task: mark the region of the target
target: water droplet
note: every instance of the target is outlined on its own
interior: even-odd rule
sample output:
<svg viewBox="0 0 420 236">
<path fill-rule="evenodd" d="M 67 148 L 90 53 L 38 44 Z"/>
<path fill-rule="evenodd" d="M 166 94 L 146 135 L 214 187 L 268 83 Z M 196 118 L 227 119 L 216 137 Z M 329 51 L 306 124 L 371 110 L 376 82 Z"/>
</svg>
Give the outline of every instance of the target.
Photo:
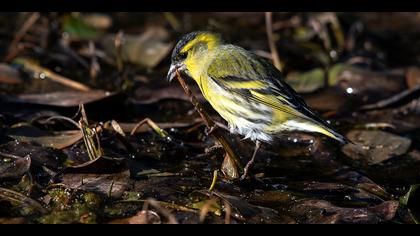
<svg viewBox="0 0 420 236">
<path fill-rule="evenodd" d="M 63 32 L 62 34 L 62 38 L 66 39 L 69 38 L 69 34 L 67 32 Z"/>
<path fill-rule="evenodd" d="M 293 141 L 295 143 L 297 143 L 298 139 L 297 141 L 297 138 L 294 138 Z"/>
<path fill-rule="evenodd" d="M 346 89 L 346 91 L 348 94 L 352 94 L 354 92 L 353 88 L 350 87 Z"/>
</svg>

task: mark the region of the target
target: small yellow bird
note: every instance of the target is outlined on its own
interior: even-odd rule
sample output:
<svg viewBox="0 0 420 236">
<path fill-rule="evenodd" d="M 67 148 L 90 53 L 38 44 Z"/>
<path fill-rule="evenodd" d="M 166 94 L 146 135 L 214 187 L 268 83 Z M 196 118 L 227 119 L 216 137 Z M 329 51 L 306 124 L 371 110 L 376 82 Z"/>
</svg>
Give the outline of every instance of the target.
<svg viewBox="0 0 420 236">
<path fill-rule="evenodd" d="M 256 143 L 253 156 L 246 166 L 242 178 L 246 177 L 249 168 L 253 163 L 261 142 L 272 143 L 275 138 L 286 132 L 296 131 L 321 133 L 344 144 L 349 142 L 346 138 L 332 129 L 329 124 L 307 106 L 301 97 L 288 85 L 284 81 L 281 72 L 268 61 L 240 47 L 224 43 L 220 35 L 210 32 L 201 31 L 190 33 L 181 38 L 174 49 L 171 58 L 172 62 L 168 74 L 168 82 L 176 76 L 176 70 L 196 81 L 204 97 L 212 106 L 228 123 L 231 133 L 237 133 L 250 139 Z"/>
</svg>

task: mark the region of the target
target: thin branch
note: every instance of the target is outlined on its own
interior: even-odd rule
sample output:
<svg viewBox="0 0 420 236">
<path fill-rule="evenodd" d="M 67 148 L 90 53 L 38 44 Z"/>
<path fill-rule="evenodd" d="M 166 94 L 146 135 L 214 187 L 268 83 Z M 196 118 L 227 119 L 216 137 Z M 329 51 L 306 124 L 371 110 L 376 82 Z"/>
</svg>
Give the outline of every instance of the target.
<svg viewBox="0 0 420 236">
<path fill-rule="evenodd" d="M 280 60 L 277 49 L 275 43 L 273 32 L 272 13 L 273 12 L 266 12 L 265 15 L 266 28 L 268 40 L 269 45 L 272 56 L 273 62 L 277 69 L 282 70 L 283 68 L 283 64 Z"/>
<path fill-rule="evenodd" d="M 202 223 L 203 223 L 205 219 L 208 214 L 208 213 L 212 206 L 213 206 L 217 203 L 217 199 L 215 198 L 210 198 L 210 199 L 206 201 L 206 202 L 200 210 L 199 217 L 199 222 Z"/>
<path fill-rule="evenodd" d="M 52 120 L 63 120 L 67 121 L 72 124 L 76 126 L 79 130 L 81 128 L 77 122 L 67 117 L 63 116 L 52 116 L 45 120 L 46 124 L 47 123 Z"/>
<path fill-rule="evenodd" d="M 5 58 L 6 58 L 9 60 L 11 59 L 10 55 L 12 54 L 15 55 L 14 51 L 15 51 L 18 44 L 26 34 L 29 29 L 35 24 L 40 17 L 41 16 L 39 12 L 33 12 L 29 17 L 22 25 L 15 35 L 15 36 L 8 49 L 9 53 L 8 54 Z"/>
<path fill-rule="evenodd" d="M 215 126 L 216 124 L 215 123 L 205 111 L 201 104 L 200 104 L 196 98 L 192 93 L 188 86 L 183 79 L 180 74 L 178 70 L 176 72 L 177 74 L 177 78 L 179 82 L 195 108 L 200 115 L 206 125 L 206 126 L 210 128 Z M 219 129 L 215 129 L 211 134 L 217 139 L 224 148 L 227 154 L 226 157 L 234 160 L 230 163 L 236 163 L 236 164 L 241 170 L 242 172 L 243 168 L 243 167 L 239 159 L 231 147 L 226 139 L 222 134 Z"/>
<path fill-rule="evenodd" d="M 135 125 L 135 127 L 131 130 L 130 134 L 131 136 L 135 134 L 140 127 L 145 124 L 146 124 L 157 133 L 160 137 L 165 138 L 166 138 L 170 137 L 168 133 L 157 125 L 154 121 L 149 118 L 146 118 L 144 119 Z"/>
<path fill-rule="evenodd" d="M 231 224 L 231 220 L 232 210 L 230 204 L 225 200 L 223 201 L 225 212 L 225 224 Z"/>
<path fill-rule="evenodd" d="M 65 77 L 54 72 L 48 69 L 38 65 L 28 60 L 24 59 L 21 59 L 17 61 L 16 62 L 23 65 L 25 69 L 29 70 L 30 71 L 35 74 L 44 76 L 52 81 L 74 89 L 79 91 L 86 92 L 91 90 L 89 87 L 83 84 Z"/>
<path fill-rule="evenodd" d="M 124 39 L 124 33 L 121 29 L 116 35 L 114 40 L 114 44 L 116 49 L 116 59 L 118 72 L 122 72 L 124 68 L 123 58 L 122 56 L 123 52 L 122 51 L 122 47 Z"/>
</svg>

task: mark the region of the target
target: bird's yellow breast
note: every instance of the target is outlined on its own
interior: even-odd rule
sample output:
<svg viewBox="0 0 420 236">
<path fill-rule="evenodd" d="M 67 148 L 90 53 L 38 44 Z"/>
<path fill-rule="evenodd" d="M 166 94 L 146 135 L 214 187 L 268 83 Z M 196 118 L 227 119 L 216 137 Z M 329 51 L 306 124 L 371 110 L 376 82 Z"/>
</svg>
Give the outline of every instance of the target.
<svg viewBox="0 0 420 236">
<path fill-rule="evenodd" d="M 222 88 L 209 78 L 200 78 L 198 83 L 201 91 L 205 98 L 211 105 L 224 119 L 230 123 L 234 123 L 238 116 L 233 114 L 240 114 L 249 115 L 249 110 L 244 108 L 241 101 L 238 101 L 239 98 L 232 97 L 232 95 Z"/>
</svg>

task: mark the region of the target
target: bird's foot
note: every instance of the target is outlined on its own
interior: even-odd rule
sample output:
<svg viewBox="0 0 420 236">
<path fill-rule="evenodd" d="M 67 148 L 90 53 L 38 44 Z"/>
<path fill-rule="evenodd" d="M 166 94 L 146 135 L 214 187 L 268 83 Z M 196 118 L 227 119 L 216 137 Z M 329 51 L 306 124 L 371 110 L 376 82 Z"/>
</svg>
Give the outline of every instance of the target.
<svg viewBox="0 0 420 236">
<path fill-rule="evenodd" d="M 209 136 L 213 131 L 214 133 L 214 130 L 218 127 L 216 124 L 210 127 L 206 127 L 204 131 L 207 136 Z"/>
<path fill-rule="evenodd" d="M 246 165 L 244 169 L 244 172 L 240 178 L 241 181 L 245 180 L 248 175 L 249 171 L 249 170 L 252 166 L 254 162 L 254 159 L 251 159 Z"/>
<path fill-rule="evenodd" d="M 260 149 L 261 143 L 260 141 L 256 141 L 256 143 L 255 147 L 254 152 L 251 159 L 246 165 L 244 169 L 244 172 L 240 179 L 241 181 L 245 179 L 247 177 L 249 170 L 252 166 L 255 160 L 258 150 Z"/>
<path fill-rule="evenodd" d="M 210 127 L 206 127 L 204 131 L 207 136 L 211 134 L 213 132 L 218 128 L 221 128 L 227 131 L 231 131 L 230 130 L 227 126 L 222 123 L 218 122 L 216 122 Z"/>
</svg>

